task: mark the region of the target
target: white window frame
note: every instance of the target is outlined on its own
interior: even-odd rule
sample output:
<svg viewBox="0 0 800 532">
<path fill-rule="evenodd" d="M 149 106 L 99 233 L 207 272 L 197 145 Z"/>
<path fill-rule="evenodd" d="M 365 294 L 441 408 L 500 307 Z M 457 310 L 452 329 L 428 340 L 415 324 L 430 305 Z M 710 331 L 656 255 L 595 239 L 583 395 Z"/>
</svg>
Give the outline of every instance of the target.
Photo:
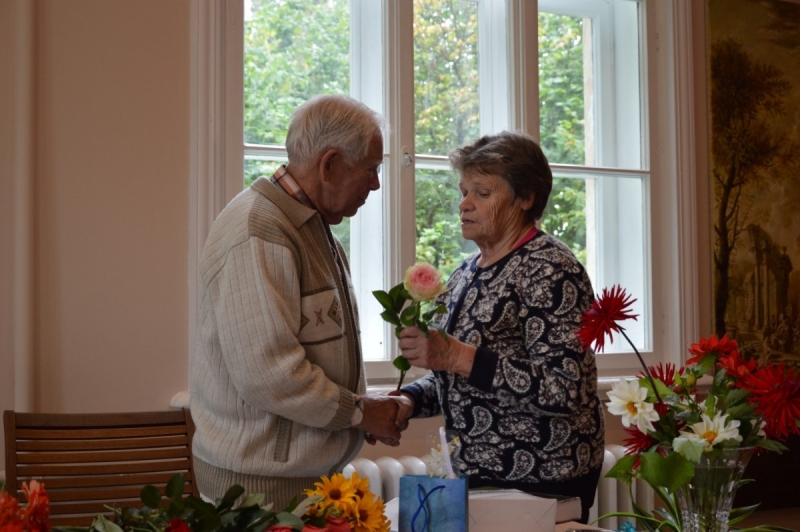
<svg viewBox="0 0 800 532">
<path fill-rule="evenodd" d="M 649 197 L 654 198 L 649 208 L 650 288 L 652 342 L 643 354 L 648 363 L 665 362 L 680 363 L 685 347 L 697 337 L 698 325 L 694 128 L 691 0 L 637 0 L 646 7 L 645 52 L 649 66 L 646 75 L 650 89 L 646 97 L 650 130 Z M 242 38 L 243 0 L 191 0 L 191 109 L 189 257 L 189 350 L 193 352 L 197 310 L 197 271 L 204 240 L 215 217 L 241 189 L 243 172 L 243 62 Z M 382 180 L 384 238 L 381 269 L 386 279 L 399 280 L 405 267 L 414 261 L 414 224 L 403 221 L 414 220 L 414 201 L 393 202 L 392 198 L 413 198 L 414 168 L 403 155 L 413 156 L 413 75 L 403 75 L 414 70 L 411 54 L 400 54 L 401 45 L 411 43 L 413 14 L 404 0 L 387 0 L 381 5 L 385 42 L 394 44 L 383 51 L 387 99 L 380 103 L 391 127 L 384 146 L 388 156 L 384 164 L 391 178 Z M 535 92 L 538 101 L 536 32 L 521 31 L 537 21 L 537 3 L 526 0 L 505 0 L 502 7 L 510 14 L 506 45 L 509 51 L 507 67 L 513 81 L 509 90 L 509 128 L 529 131 L 537 137 L 538 106 L 518 97 Z M 602 377 L 612 378 L 638 373 L 638 363 L 629 352 L 599 357 L 598 366 Z M 367 364 L 370 380 L 393 377 L 393 371 L 386 362 Z M 391 353 L 396 347 L 387 326 L 383 335 Z M 354 69 L 353 87 L 369 80 Z M 369 311 L 363 294 L 359 294 L 361 312 Z M 355 234 L 371 228 L 356 223 L 352 229 Z M 365 275 L 354 266 L 354 275 Z M 488 30 L 498 32 L 496 24 Z M 360 9 L 372 9 L 364 3 Z"/>
</svg>

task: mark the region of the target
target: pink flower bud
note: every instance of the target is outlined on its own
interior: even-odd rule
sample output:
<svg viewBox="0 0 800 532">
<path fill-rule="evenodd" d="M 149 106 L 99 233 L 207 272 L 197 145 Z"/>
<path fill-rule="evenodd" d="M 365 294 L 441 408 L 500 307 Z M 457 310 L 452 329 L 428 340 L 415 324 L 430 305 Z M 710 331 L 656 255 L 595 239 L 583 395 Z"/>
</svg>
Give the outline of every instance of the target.
<svg viewBox="0 0 800 532">
<path fill-rule="evenodd" d="M 430 301 L 440 294 L 446 291 L 446 287 L 442 284 L 441 275 L 434 267 L 426 263 L 417 263 L 407 269 L 404 279 L 404 286 L 414 301 Z"/>
</svg>

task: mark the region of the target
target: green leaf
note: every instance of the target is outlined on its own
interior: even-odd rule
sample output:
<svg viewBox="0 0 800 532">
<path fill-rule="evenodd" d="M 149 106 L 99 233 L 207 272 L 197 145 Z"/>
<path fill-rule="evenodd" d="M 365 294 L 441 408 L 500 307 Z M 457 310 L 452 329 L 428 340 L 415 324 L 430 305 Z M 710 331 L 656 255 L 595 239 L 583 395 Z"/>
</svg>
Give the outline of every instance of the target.
<svg viewBox="0 0 800 532">
<path fill-rule="evenodd" d="M 636 461 L 636 456 L 632 455 L 626 455 L 619 459 L 609 471 L 605 475 L 606 478 L 615 478 L 630 486 L 633 476 L 632 470 Z"/>
<path fill-rule="evenodd" d="M 397 356 L 393 361 L 393 366 L 399 370 L 404 371 L 410 370 L 411 366 L 408 360 L 401 356 Z"/>
<path fill-rule="evenodd" d="M 277 514 L 277 524 L 293 527 L 300 531 L 304 526 L 303 520 L 299 517 L 289 512 L 281 512 Z"/>
<path fill-rule="evenodd" d="M 776 440 L 770 440 L 766 439 L 759 442 L 758 446 L 767 450 L 779 453 L 781 453 L 789 448 L 780 442 Z"/>
<path fill-rule="evenodd" d="M 395 313 L 399 313 L 409 298 L 407 293 L 402 283 L 401 283 L 391 288 L 389 294 L 393 302 L 393 309 Z"/>
<path fill-rule="evenodd" d="M 392 324 L 396 326 L 400 326 L 402 325 L 399 318 L 396 313 L 386 310 L 379 315 L 387 322 Z"/>
<path fill-rule="evenodd" d="M 418 307 L 415 303 L 405 308 L 400 315 L 400 322 L 404 325 L 409 326 L 413 326 L 415 323 L 415 319 Z"/>
<path fill-rule="evenodd" d="M 641 476 L 652 486 L 662 486 L 672 493 L 677 489 L 688 483 L 692 478 L 694 474 L 694 465 L 690 461 L 680 454 L 676 452 L 671 452 L 665 458 L 656 452 L 647 452 L 639 454 Z"/>
<path fill-rule="evenodd" d="M 90 526 L 90 530 L 98 532 L 123 532 L 122 528 L 116 524 L 110 521 L 103 515 L 97 515 Z"/>
<path fill-rule="evenodd" d="M 166 486 L 165 493 L 168 498 L 175 500 L 181 498 L 183 494 L 185 484 L 183 474 L 179 473 L 171 477 Z"/>
<path fill-rule="evenodd" d="M 695 463 L 699 463 L 706 445 L 706 441 L 704 440 L 693 438 L 679 437 L 672 441 L 675 452 Z"/>
<path fill-rule="evenodd" d="M 377 290 L 372 292 L 374 296 L 383 307 L 385 309 L 389 311 L 394 311 L 394 300 L 389 294 L 381 290 Z"/>
<path fill-rule="evenodd" d="M 152 485 L 147 485 L 142 488 L 140 494 L 140 498 L 144 504 L 147 508 L 155 509 L 159 507 L 162 498 L 160 493 L 156 487 Z"/>
<path fill-rule="evenodd" d="M 226 492 L 223 497 L 217 505 L 216 508 L 217 513 L 219 514 L 232 508 L 235 502 L 245 491 L 241 485 L 233 484 Z"/>
<path fill-rule="evenodd" d="M 264 503 L 265 498 L 265 494 L 261 493 L 248 493 L 245 497 L 239 507 L 242 508 L 253 506 L 261 507 Z"/>
</svg>

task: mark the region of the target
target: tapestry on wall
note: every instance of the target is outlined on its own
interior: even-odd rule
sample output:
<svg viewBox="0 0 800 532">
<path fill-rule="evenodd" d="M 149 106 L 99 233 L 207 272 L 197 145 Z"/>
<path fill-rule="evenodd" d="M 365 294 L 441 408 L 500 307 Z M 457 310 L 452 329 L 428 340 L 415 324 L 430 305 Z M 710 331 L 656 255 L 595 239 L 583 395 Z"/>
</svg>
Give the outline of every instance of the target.
<svg viewBox="0 0 800 532">
<path fill-rule="evenodd" d="M 719 336 L 726 333 L 737 340 L 744 356 L 800 363 L 800 0 L 707 0 L 709 46 L 711 223 L 713 230 L 713 331 Z M 753 458 L 743 476 L 754 481 L 737 490 L 736 507 L 760 503 L 762 509 L 800 506 L 800 493 L 795 486 L 800 473 L 800 438 L 794 437 L 787 442 L 789 450 L 782 454 L 766 453 Z"/>
<path fill-rule="evenodd" d="M 713 300 L 714 332 L 720 336 L 726 333 L 737 340 L 743 353 L 754 357 L 780 359 L 800 363 L 800 203 L 800 3 L 787 0 L 708 0 L 710 62 L 711 150 L 711 211 L 713 231 Z"/>
</svg>

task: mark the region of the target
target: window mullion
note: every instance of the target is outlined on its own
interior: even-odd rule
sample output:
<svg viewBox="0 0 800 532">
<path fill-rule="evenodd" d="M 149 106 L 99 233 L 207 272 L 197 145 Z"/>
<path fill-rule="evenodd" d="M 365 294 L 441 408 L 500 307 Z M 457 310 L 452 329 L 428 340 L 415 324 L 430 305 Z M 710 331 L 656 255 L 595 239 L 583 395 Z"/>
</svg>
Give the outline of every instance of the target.
<svg viewBox="0 0 800 532">
<path fill-rule="evenodd" d="M 508 75 L 510 96 L 509 129 L 523 131 L 539 140 L 539 87 L 538 64 L 538 0 L 509 0 L 507 6 L 507 25 Z"/>
</svg>

